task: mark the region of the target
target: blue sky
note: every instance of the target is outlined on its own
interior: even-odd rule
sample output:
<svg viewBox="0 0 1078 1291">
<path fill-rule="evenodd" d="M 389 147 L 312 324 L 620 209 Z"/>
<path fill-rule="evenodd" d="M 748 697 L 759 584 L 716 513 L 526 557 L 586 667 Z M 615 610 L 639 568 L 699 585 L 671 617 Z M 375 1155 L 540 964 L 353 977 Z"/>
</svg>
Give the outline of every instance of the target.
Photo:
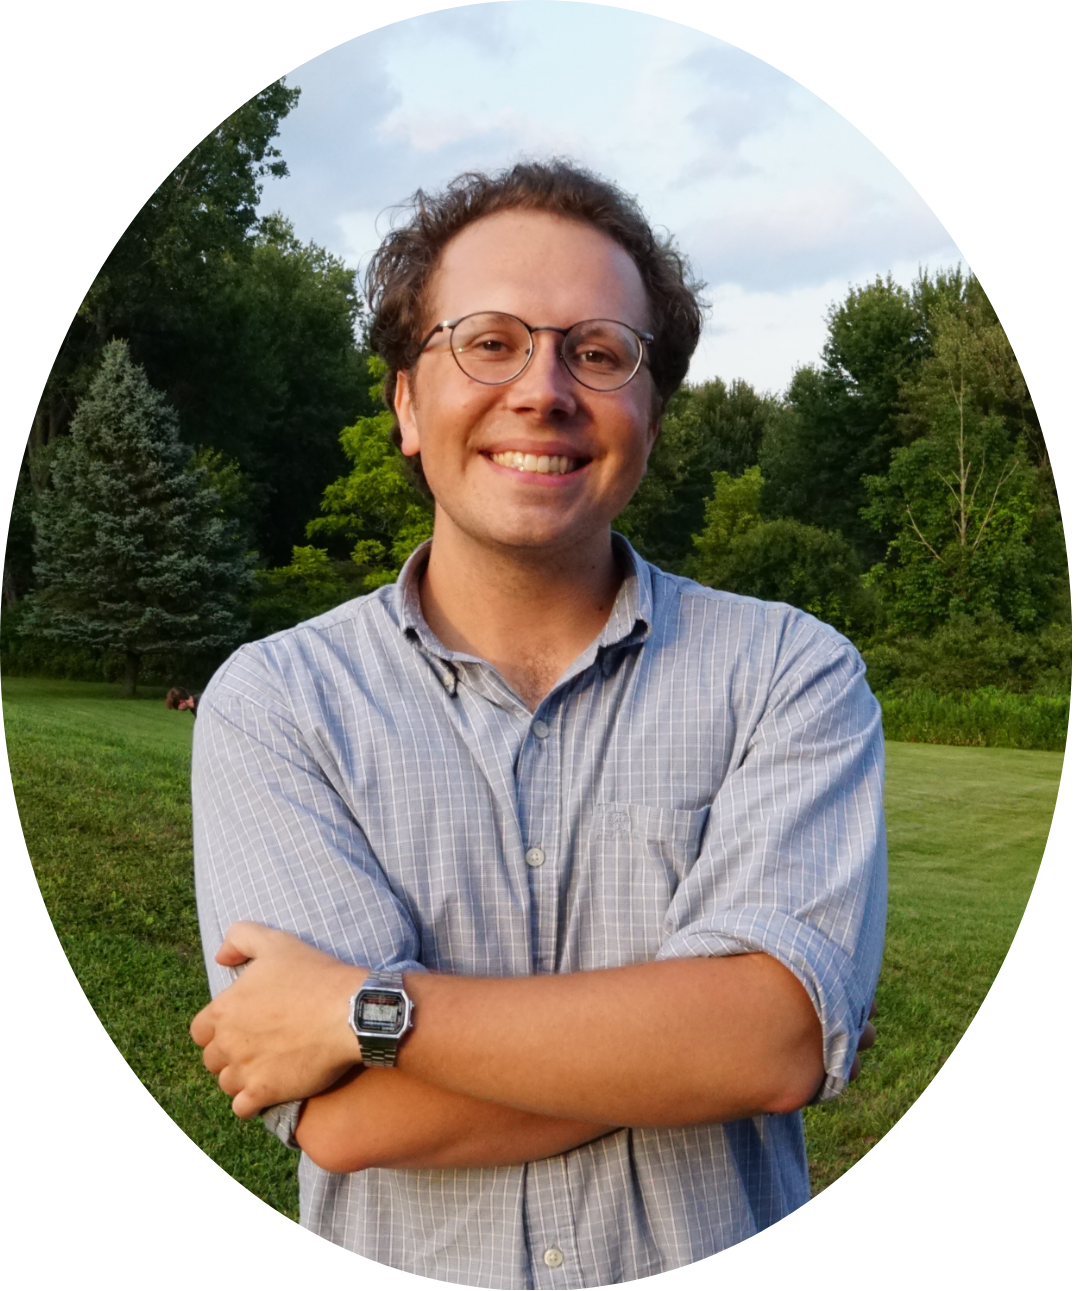
<svg viewBox="0 0 1078 1291">
<path fill-rule="evenodd" d="M 315 239 L 354 265 L 363 265 L 389 223 L 392 208 L 418 187 L 436 188 L 465 168 L 498 168 L 522 156 L 571 155 L 636 194 L 652 222 L 671 230 L 707 287 L 712 312 L 690 378 L 743 377 L 762 389 L 782 391 L 797 365 L 816 359 L 825 336 L 825 311 L 849 286 L 888 272 L 908 284 L 921 264 L 934 268 L 961 259 L 947 232 L 904 178 L 868 140 L 819 99 L 765 63 L 689 27 L 620 9 L 551 0 L 512 0 L 449 10 L 397 23 L 346 43 L 297 68 L 286 80 L 302 89 L 299 105 L 283 123 L 280 143 L 291 175 L 266 184 L 262 208 L 283 210 L 303 239 Z"/>
</svg>

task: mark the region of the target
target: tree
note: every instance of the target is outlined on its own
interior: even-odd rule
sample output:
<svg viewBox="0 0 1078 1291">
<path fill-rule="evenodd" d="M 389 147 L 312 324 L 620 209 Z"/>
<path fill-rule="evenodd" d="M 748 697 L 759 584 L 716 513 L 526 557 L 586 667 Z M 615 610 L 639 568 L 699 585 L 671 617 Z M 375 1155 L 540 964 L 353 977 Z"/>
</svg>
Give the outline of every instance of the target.
<svg viewBox="0 0 1078 1291">
<path fill-rule="evenodd" d="M 115 335 L 131 339 L 138 359 L 161 338 L 194 331 L 206 300 L 211 298 L 228 263 L 246 255 L 248 239 L 255 227 L 263 177 L 287 175 L 287 166 L 272 143 L 284 118 L 298 100 L 299 92 L 277 80 L 228 117 L 176 166 L 137 214 L 107 258 L 70 327 L 38 407 L 30 440 L 31 456 L 66 430 L 76 405 L 92 379 L 100 349 Z"/>
<path fill-rule="evenodd" d="M 365 353 L 356 341 L 363 317 L 353 271 L 318 245 L 300 243 L 288 222 L 275 215 L 266 218 L 252 237 L 249 258 L 235 262 L 224 276 L 211 313 L 208 306 L 196 348 L 188 347 L 190 363 L 184 372 L 170 376 L 184 436 L 192 444 L 210 446 L 236 462 L 249 483 L 254 541 L 270 564 L 286 560 L 292 547 L 304 539 L 307 521 L 317 509 L 326 486 L 348 468 L 340 442 L 341 428 L 378 409 L 369 396 Z"/>
<path fill-rule="evenodd" d="M 72 422 L 70 434 L 55 447 L 51 486 L 41 494 L 34 512 L 37 590 L 31 598 L 26 630 L 100 651 L 119 652 L 125 660 L 124 694 L 134 695 L 143 656 L 158 653 L 208 654 L 226 649 L 240 637 L 244 626 L 238 600 L 250 583 L 249 563 L 203 467 L 191 466 L 191 449 L 180 442 L 176 414 L 131 359 L 126 342 L 116 340 L 105 347 L 99 369 Z"/>
<path fill-rule="evenodd" d="M 661 434 L 651 455 L 646 476 L 626 510 L 618 517 L 617 526 L 645 557 L 678 573 L 693 550 L 693 534 L 701 528 L 714 471 L 724 471 L 738 476 L 755 463 L 765 430 L 780 413 L 776 399 L 757 393 L 749 383 L 735 379 L 729 386 L 719 378 L 698 385 L 681 387 L 672 400 L 663 419 Z"/>
<path fill-rule="evenodd" d="M 924 315 L 912 295 L 889 277 L 850 290 L 843 304 L 831 307 L 821 367 L 802 367 L 794 375 L 786 397 L 788 416 L 772 421 L 760 447 L 760 464 L 767 482 L 761 502 L 764 513 L 772 517 L 786 516 L 826 529 L 837 529 L 866 561 L 879 558 L 885 544 L 860 513 L 867 501 L 861 477 L 886 471 L 891 451 L 902 443 L 896 419 L 902 382 L 929 351 Z"/>
<path fill-rule="evenodd" d="M 128 340 L 132 357 L 179 413 L 182 438 L 193 447 L 214 449 L 236 462 L 249 481 L 250 522 L 257 545 L 271 562 L 287 560 L 328 483 L 346 468 L 338 441 L 340 428 L 374 409 L 367 398 L 364 358 L 357 342 L 364 322 L 354 272 L 318 246 L 302 244 L 283 218 L 256 214 L 264 180 L 288 173 L 273 139 L 300 92 L 276 81 L 231 115 L 180 163 L 153 194 L 114 247 L 73 320 L 38 407 L 28 449 L 31 482 L 39 492 L 48 479 L 47 445 L 66 432 L 72 411 L 92 381 L 102 346 L 115 337 Z"/>
<path fill-rule="evenodd" d="M 840 535 L 790 519 L 764 520 L 758 507 L 765 483 L 759 467 L 752 467 L 737 480 L 722 471 L 714 475 L 714 494 L 707 504 L 703 531 L 693 538 L 696 554 L 688 565 L 690 574 L 706 585 L 766 600 L 784 602 L 805 610 L 847 632 L 866 623 L 871 614 L 871 599 L 862 587 L 854 551 Z"/>
<path fill-rule="evenodd" d="M 352 561 L 368 570 L 363 587 L 368 591 L 394 580 L 413 549 L 432 535 L 433 511 L 431 500 L 422 494 L 406 470 L 405 460 L 392 442 L 393 418 L 387 410 L 348 426 L 340 436 L 344 453 L 353 464 L 351 472 L 326 487 L 321 509 L 324 514 L 307 524 L 308 537 L 324 537 L 349 543 Z M 379 390 L 386 370 L 383 360 L 371 357 L 367 367 L 373 380 L 372 399 Z"/>
<path fill-rule="evenodd" d="M 1062 533 L 1054 498 L 1042 473 L 1030 462 L 1025 441 L 1014 437 L 997 407 L 1013 401 L 1020 375 L 998 321 L 972 303 L 934 305 L 929 312 L 934 352 L 904 391 L 904 420 L 917 439 L 894 453 L 888 472 L 864 480 L 870 499 L 863 515 L 879 532 L 892 535 L 885 558 L 870 570 L 870 580 L 880 589 L 891 625 L 925 635 L 957 614 L 991 613 L 1019 630 L 1032 630 L 1045 622 L 1060 607 L 1065 570 Z"/>
<path fill-rule="evenodd" d="M 312 546 L 296 546 L 289 565 L 255 571 L 256 590 L 249 607 L 252 639 L 259 639 L 330 610 L 363 590 L 363 574 L 352 562 L 332 562 L 326 551 Z"/>
</svg>

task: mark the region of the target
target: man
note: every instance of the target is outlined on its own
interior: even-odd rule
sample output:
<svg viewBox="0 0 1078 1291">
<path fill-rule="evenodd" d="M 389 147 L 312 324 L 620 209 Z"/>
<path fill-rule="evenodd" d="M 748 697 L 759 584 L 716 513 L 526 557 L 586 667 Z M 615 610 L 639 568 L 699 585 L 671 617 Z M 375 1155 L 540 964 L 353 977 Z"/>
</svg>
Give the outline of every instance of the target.
<svg viewBox="0 0 1078 1291">
<path fill-rule="evenodd" d="M 214 999 L 191 1029 L 239 1116 L 258 1115 L 300 1148 L 302 1222 L 368 1257 L 429 1277 L 488 1287 L 583 1287 L 634 1279 L 700 1259 L 773 1223 L 809 1197 L 799 1108 L 844 1088 L 869 1011 L 881 953 L 885 897 L 879 716 L 854 649 L 834 631 L 793 609 L 715 592 L 651 568 L 609 530 L 643 475 L 665 401 L 684 377 L 701 321 L 683 263 L 618 189 L 561 163 L 462 178 L 437 198 L 420 195 L 411 223 L 392 232 L 370 268 L 374 344 L 387 360 L 402 452 L 419 462 L 435 503 L 434 540 L 414 553 L 395 585 L 236 653 L 201 697 L 194 784 L 199 904 Z"/>
</svg>

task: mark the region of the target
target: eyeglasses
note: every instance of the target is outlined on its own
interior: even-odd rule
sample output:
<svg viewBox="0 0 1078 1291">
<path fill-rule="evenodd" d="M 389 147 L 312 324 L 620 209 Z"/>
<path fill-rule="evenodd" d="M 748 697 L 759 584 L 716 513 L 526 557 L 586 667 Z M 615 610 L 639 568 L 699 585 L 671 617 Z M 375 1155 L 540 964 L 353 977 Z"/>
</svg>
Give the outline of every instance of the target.
<svg viewBox="0 0 1078 1291">
<path fill-rule="evenodd" d="M 563 337 L 558 356 L 576 381 L 593 391 L 615 391 L 633 379 L 644 361 L 644 346 L 654 341 L 653 336 L 611 319 L 584 320 L 567 329 L 550 326 L 531 327 L 515 316 L 498 312 L 478 312 L 453 320 L 442 320 L 426 335 L 419 350 L 421 354 L 434 336 L 443 331 L 449 334 L 450 349 L 459 368 L 473 380 L 490 386 L 510 383 L 524 371 L 534 354 L 534 334 L 543 331 L 555 331 Z"/>
</svg>

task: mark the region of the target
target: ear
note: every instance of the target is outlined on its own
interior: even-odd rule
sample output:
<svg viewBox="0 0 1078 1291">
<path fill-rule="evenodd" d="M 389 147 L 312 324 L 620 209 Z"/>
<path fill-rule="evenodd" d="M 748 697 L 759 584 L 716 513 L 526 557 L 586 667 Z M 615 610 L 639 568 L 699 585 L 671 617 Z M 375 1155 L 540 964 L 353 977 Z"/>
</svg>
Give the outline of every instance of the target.
<svg viewBox="0 0 1078 1291">
<path fill-rule="evenodd" d="M 394 408 L 401 434 L 401 451 L 406 456 L 419 455 L 420 449 L 418 428 L 415 413 L 414 401 L 408 372 L 399 369 L 396 376 L 396 385 L 394 397 Z"/>
</svg>

